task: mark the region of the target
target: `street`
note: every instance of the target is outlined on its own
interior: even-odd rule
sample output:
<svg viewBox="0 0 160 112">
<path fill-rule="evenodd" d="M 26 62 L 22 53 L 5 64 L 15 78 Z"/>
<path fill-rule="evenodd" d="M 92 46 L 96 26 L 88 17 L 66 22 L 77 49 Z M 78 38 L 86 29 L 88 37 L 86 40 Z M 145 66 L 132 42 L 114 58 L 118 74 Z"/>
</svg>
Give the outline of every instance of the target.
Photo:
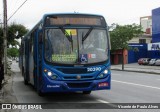
<svg viewBox="0 0 160 112">
<path fill-rule="evenodd" d="M 55 103 L 59 102 L 74 103 L 80 102 L 81 103 L 160 103 L 160 75 L 149 74 L 143 73 L 128 72 L 118 71 L 113 71 L 112 69 L 112 81 L 111 90 L 94 91 L 89 95 L 84 95 L 80 93 L 71 93 L 73 94 L 65 93 L 61 93 L 50 94 L 44 97 L 40 97 L 33 88 L 32 86 L 28 86 L 24 85 L 22 76 L 21 75 L 19 71 L 18 64 L 19 63 L 13 62 L 12 67 L 12 71 L 16 73 L 15 74 L 13 80 L 13 85 L 12 90 L 13 88 L 13 94 L 16 96 L 18 103 Z M 139 110 L 137 109 L 136 111 L 153 111 L 153 112 L 157 111 L 158 112 L 160 110 L 152 110 L 154 109 L 147 110 L 143 109 Z M 118 110 L 119 109 L 111 110 L 110 109 L 106 111 L 118 112 L 120 111 L 124 112 L 124 110 Z M 76 111 L 80 111 L 78 112 L 84 111 L 83 109 L 76 109 Z M 86 111 L 93 111 L 97 111 L 92 109 L 85 110 Z M 129 109 L 131 110 L 125 110 L 127 112 L 133 111 L 135 110 Z M 100 109 L 101 112 L 105 111 L 102 109 Z M 22 111 L 26 112 L 29 110 L 24 110 Z M 59 109 L 54 110 L 59 112 Z M 73 111 L 72 109 L 69 111 Z M 46 111 L 50 111 L 52 110 L 48 110 Z M 62 110 L 65 111 L 67 110 Z"/>
</svg>

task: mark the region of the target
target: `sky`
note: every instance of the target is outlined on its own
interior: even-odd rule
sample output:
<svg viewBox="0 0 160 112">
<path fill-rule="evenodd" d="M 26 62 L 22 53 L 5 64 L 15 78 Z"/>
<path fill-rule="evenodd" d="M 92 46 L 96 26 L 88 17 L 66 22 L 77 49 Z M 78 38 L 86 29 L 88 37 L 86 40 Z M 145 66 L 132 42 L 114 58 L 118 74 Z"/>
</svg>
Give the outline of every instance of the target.
<svg viewBox="0 0 160 112">
<path fill-rule="evenodd" d="M 139 24 L 140 22 L 140 17 L 146 16 L 150 16 L 152 12 L 152 8 L 153 9 L 160 7 L 160 0 L 28 0 L 14 16 L 9 20 L 9 24 L 13 22 L 15 22 L 19 24 L 23 24 L 25 26 L 29 29 L 30 29 L 42 18 L 44 14 L 49 13 L 73 13 L 71 12 L 86 13 L 99 14 L 104 16 L 109 26 L 113 23 L 121 24 L 122 25 L 135 23 Z M 8 14 L 8 19 L 14 12 L 25 0 L 7 0 Z M 3 0 L 1 0 L 0 3 L 0 22 L 2 21 L 3 17 Z"/>
</svg>

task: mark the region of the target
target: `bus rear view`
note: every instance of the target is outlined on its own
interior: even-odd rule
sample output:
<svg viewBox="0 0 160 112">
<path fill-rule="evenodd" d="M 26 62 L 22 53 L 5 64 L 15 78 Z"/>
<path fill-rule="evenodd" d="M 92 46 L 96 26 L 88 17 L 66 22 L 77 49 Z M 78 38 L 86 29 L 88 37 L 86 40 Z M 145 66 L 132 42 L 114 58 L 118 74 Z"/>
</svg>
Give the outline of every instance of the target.
<svg viewBox="0 0 160 112">
<path fill-rule="evenodd" d="M 36 85 L 37 90 L 41 93 L 54 92 L 72 92 L 81 91 L 85 94 L 90 94 L 94 90 L 99 90 L 110 89 L 111 83 L 110 59 L 110 50 L 108 30 L 107 25 L 103 16 L 96 15 L 82 14 L 46 14 L 43 19 L 41 26 L 35 31 L 40 32 L 33 38 L 37 39 L 32 43 L 38 46 L 36 51 L 37 52 L 36 59 L 33 53 L 34 62 L 36 62 L 39 67 L 36 72 L 33 73 L 36 79 L 32 85 Z M 34 42 L 38 42 L 37 44 Z"/>
</svg>

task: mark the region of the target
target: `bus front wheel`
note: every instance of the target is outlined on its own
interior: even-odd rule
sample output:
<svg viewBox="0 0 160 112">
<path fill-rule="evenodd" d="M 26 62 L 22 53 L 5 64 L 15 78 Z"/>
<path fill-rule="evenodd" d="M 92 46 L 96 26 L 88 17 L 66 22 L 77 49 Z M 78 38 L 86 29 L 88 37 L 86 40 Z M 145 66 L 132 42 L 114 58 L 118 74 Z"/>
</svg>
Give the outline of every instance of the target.
<svg viewBox="0 0 160 112">
<path fill-rule="evenodd" d="M 91 94 L 91 91 L 83 91 L 83 94 Z"/>
<path fill-rule="evenodd" d="M 42 91 L 41 93 L 41 90 L 37 90 L 38 95 L 42 97 L 46 96 L 45 95 Z"/>
<path fill-rule="evenodd" d="M 37 86 L 36 87 L 38 95 L 42 97 L 45 96 L 45 93 L 42 92 L 40 88 L 40 83 L 41 82 L 37 81 Z M 36 79 L 37 79 L 37 78 L 36 77 Z"/>
</svg>

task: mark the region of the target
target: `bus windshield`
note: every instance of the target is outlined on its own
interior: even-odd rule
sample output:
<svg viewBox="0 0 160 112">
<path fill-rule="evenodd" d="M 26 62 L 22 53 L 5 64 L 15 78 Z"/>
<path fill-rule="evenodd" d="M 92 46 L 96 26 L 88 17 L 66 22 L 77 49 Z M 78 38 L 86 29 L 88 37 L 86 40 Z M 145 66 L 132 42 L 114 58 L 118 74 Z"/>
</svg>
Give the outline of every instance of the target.
<svg viewBox="0 0 160 112">
<path fill-rule="evenodd" d="M 68 64 L 89 64 L 101 62 L 106 61 L 108 58 L 108 45 L 107 32 L 105 29 L 87 28 L 83 29 L 81 28 L 67 29 L 59 28 L 51 29 L 51 28 L 45 30 L 45 60 L 51 62 L 51 63 Z"/>
</svg>

